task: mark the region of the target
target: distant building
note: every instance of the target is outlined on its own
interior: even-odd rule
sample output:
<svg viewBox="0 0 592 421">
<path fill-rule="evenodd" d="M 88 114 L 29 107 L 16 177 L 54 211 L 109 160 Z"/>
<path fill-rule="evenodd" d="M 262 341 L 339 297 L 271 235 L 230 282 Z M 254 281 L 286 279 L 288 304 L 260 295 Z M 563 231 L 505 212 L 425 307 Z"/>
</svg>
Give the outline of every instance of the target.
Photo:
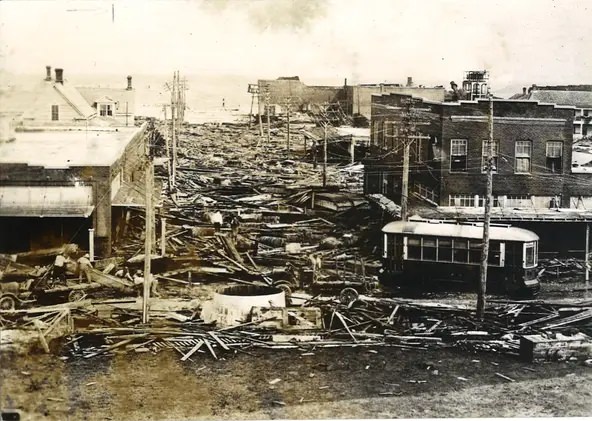
<svg viewBox="0 0 592 421">
<path fill-rule="evenodd" d="M 133 126 L 135 115 L 135 91 L 132 86 L 132 77 L 127 75 L 127 87 L 119 89 L 111 88 L 75 87 L 65 78 L 63 69 L 55 68 L 55 78 L 51 73 L 51 66 L 46 66 L 46 78 L 40 81 L 36 85 L 25 88 L 15 88 L 1 93 L 3 118 L 10 116 L 11 123 L 14 128 L 21 127 L 25 128 L 38 127 L 73 126 Z"/>
<path fill-rule="evenodd" d="M 573 131 L 575 141 L 585 137 L 592 137 L 592 85 L 574 85 L 552 86 L 541 86 L 533 85 L 529 88 L 523 88 L 522 94 L 517 94 L 511 97 L 513 99 L 518 99 L 535 100 L 544 103 L 548 103 L 560 105 L 571 106 L 575 107 L 574 114 Z"/>
<path fill-rule="evenodd" d="M 264 115 L 268 102 L 270 115 L 284 114 L 286 106 L 290 102 L 292 110 L 303 112 L 318 112 L 325 109 L 328 104 L 337 105 L 343 113 L 349 116 L 361 115 L 369 119 L 371 114 L 371 97 L 375 94 L 393 93 L 408 94 L 436 101 L 444 101 L 445 89 L 442 87 L 434 87 L 416 86 L 410 76 L 406 85 L 387 83 L 348 85 L 345 79 L 343 86 L 310 86 L 301 82 L 298 76 L 293 77 L 283 77 L 273 80 L 259 80 L 257 85 L 260 99 L 259 106 L 259 113 Z"/>
</svg>

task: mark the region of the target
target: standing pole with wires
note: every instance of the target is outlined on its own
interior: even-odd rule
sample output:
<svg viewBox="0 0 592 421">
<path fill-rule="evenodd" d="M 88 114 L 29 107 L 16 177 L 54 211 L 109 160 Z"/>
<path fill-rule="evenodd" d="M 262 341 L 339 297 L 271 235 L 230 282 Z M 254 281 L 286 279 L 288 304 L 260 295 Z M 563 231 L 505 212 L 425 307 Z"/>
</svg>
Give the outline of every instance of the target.
<svg viewBox="0 0 592 421">
<path fill-rule="evenodd" d="M 145 239 L 144 262 L 144 277 L 143 290 L 142 313 L 142 322 L 147 324 L 149 317 L 149 304 L 151 273 L 151 259 L 153 219 L 153 202 L 152 198 L 153 190 L 153 166 L 150 141 L 150 136 L 146 136 L 146 157 L 145 180 Z"/>
<path fill-rule="evenodd" d="M 493 136 L 493 97 L 489 93 L 488 133 L 487 146 L 487 151 L 486 172 L 487 176 L 485 201 L 484 208 L 484 219 L 483 228 L 482 249 L 480 265 L 480 278 L 478 286 L 478 293 L 476 307 L 476 316 L 480 321 L 484 318 L 487 277 L 490 231 L 491 208 L 492 202 L 493 170 L 494 161 L 493 152 L 494 143 Z"/>
</svg>

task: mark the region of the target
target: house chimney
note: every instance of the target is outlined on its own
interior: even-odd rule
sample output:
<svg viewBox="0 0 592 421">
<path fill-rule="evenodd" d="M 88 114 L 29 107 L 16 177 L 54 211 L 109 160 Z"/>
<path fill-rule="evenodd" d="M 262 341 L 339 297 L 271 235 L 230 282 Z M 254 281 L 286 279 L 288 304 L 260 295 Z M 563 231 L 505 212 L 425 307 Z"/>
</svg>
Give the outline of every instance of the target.
<svg viewBox="0 0 592 421">
<path fill-rule="evenodd" d="M 412 87 L 413 85 L 413 81 L 412 77 L 407 77 L 407 87 Z"/>
<path fill-rule="evenodd" d="M 129 75 L 127 77 L 127 90 L 131 90 L 133 89 L 132 86 L 132 77 L 133 76 Z"/>
<path fill-rule="evenodd" d="M 46 76 L 45 81 L 49 81 L 53 80 L 51 78 L 51 66 L 46 66 Z"/>
<path fill-rule="evenodd" d="M 522 88 L 523 91 L 523 95 L 526 95 L 527 93 L 527 88 L 525 87 Z"/>
<path fill-rule="evenodd" d="M 63 69 L 59 68 L 56 68 L 55 71 L 55 82 L 63 84 Z"/>
<path fill-rule="evenodd" d="M 348 87 L 347 86 L 347 78 L 345 78 L 344 81 L 344 86 Z"/>
</svg>

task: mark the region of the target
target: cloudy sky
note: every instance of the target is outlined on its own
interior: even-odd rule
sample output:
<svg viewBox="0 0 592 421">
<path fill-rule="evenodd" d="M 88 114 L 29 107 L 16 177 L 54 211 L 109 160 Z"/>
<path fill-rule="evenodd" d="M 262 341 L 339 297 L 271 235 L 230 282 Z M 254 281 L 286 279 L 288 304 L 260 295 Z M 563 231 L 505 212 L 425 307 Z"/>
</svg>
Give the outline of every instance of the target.
<svg viewBox="0 0 592 421">
<path fill-rule="evenodd" d="M 403 82 L 406 76 L 413 76 L 418 83 L 448 85 L 448 81 L 461 79 L 463 70 L 489 69 L 492 75 L 492 85 L 503 86 L 526 83 L 592 83 L 592 20 L 592 0 L 503 0 L 305 0 L 83 1 L 0 1 L 0 65 L 9 72 L 36 73 L 47 64 L 64 68 L 71 73 L 101 72 L 143 74 L 170 74 L 175 68 L 186 74 L 227 74 L 267 78 L 297 74 L 307 83 L 341 83 L 346 76 L 350 82 Z"/>
</svg>

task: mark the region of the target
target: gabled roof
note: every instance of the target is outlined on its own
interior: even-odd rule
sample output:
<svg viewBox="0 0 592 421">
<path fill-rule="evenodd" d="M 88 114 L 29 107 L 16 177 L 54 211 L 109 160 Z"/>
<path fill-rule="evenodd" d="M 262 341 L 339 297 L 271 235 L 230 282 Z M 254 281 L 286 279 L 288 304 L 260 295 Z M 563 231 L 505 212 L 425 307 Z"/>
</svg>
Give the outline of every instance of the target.
<svg viewBox="0 0 592 421">
<path fill-rule="evenodd" d="M 533 90 L 527 99 L 534 100 L 546 103 L 553 103 L 559 105 L 570 105 L 579 108 L 592 108 L 592 92 L 588 91 L 570 91 L 548 90 Z"/>
<path fill-rule="evenodd" d="M 54 83 L 54 89 L 60 93 L 63 97 L 73 108 L 80 116 L 87 119 L 96 114 L 96 112 L 83 97 L 77 89 L 66 81 L 62 83 Z"/>
<path fill-rule="evenodd" d="M 131 90 L 114 88 L 94 87 L 77 87 L 78 91 L 86 101 L 87 103 L 92 104 L 98 102 L 118 102 L 120 105 L 119 113 L 125 112 L 127 103 L 128 112 L 133 114 L 135 109 L 135 91 Z M 104 101 L 107 97 L 110 101 Z"/>
</svg>

